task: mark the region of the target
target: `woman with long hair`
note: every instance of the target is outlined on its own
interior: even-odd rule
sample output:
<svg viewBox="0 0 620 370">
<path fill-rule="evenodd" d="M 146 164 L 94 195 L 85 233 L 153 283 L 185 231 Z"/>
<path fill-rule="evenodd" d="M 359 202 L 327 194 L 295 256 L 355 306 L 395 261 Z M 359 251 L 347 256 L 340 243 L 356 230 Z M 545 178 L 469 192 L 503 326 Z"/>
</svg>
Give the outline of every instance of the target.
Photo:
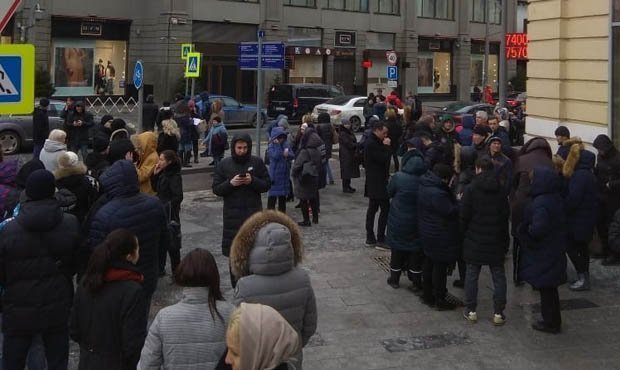
<svg viewBox="0 0 620 370">
<path fill-rule="evenodd" d="M 170 150 L 166 150 L 159 155 L 159 159 L 153 173 L 151 180 L 152 186 L 163 205 L 167 215 L 168 225 L 172 238 L 172 242 L 168 251 L 170 258 L 172 275 L 174 274 L 180 261 L 181 238 L 180 221 L 180 208 L 183 197 L 183 184 L 181 174 L 181 166 L 180 159 L 175 151 Z M 161 276 L 165 275 L 166 253 L 166 249 L 160 249 L 159 254 L 159 270 Z"/>
<path fill-rule="evenodd" d="M 86 272 L 76 292 L 71 316 L 70 327 L 71 338 L 80 345 L 79 370 L 116 369 L 123 370 L 135 369 L 138 362 L 146 334 L 147 320 L 147 310 L 145 296 L 141 285 L 144 278 L 135 266 L 140 256 L 138 240 L 134 233 L 125 229 L 116 229 L 110 233 L 102 243 L 96 247 L 90 258 Z"/>
<path fill-rule="evenodd" d="M 173 114 L 169 109 L 161 114 L 163 119 L 161 123 L 162 131 L 160 132 L 158 137 L 157 152 L 160 153 L 166 150 L 172 150 L 177 151 L 181 134 L 178 126 L 176 121 L 172 118 Z"/>
<path fill-rule="evenodd" d="M 210 252 L 204 249 L 193 249 L 181 262 L 176 271 L 176 283 L 183 287 L 183 298 L 177 304 L 161 309 L 151 325 L 140 359 L 138 369 L 176 369 L 190 367 L 204 369 L 213 369 L 226 351 L 226 340 L 225 335 L 229 317 L 234 307 L 230 304 L 224 301 L 220 288 L 219 272 L 214 258 Z"/>
</svg>

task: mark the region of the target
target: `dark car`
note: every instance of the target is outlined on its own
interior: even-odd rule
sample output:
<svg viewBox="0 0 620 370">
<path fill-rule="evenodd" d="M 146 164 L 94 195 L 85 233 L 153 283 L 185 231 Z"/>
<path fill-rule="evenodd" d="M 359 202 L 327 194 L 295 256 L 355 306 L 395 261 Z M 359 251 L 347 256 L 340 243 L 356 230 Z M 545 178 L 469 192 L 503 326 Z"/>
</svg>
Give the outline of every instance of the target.
<svg viewBox="0 0 620 370">
<path fill-rule="evenodd" d="M 209 95 L 209 102 L 210 106 L 216 99 L 222 101 L 223 110 L 225 115 L 223 121 L 226 126 L 243 125 L 250 125 L 256 128 L 257 106 L 255 105 L 243 105 L 233 98 L 228 96 L 218 95 Z M 263 108 L 262 115 L 261 126 L 265 124 L 267 117 Z"/>
<path fill-rule="evenodd" d="M 445 115 L 452 116 L 456 125 L 461 125 L 462 116 L 465 114 L 474 114 L 479 110 L 486 111 L 489 116 L 492 116 L 494 113 L 495 106 L 493 105 L 483 103 L 467 102 L 460 101 L 449 104 L 440 110 L 435 112 L 435 116 L 436 120 Z"/>
<path fill-rule="evenodd" d="M 285 114 L 289 119 L 289 121 L 300 121 L 304 114 L 311 113 L 315 106 L 323 103 L 335 97 L 343 96 L 342 91 L 335 86 L 322 84 L 279 84 L 271 87 L 269 93 L 269 99 L 267 107 L 267 113 L 269 117 L 275 117 L 281 114 Z"/>
</svg>

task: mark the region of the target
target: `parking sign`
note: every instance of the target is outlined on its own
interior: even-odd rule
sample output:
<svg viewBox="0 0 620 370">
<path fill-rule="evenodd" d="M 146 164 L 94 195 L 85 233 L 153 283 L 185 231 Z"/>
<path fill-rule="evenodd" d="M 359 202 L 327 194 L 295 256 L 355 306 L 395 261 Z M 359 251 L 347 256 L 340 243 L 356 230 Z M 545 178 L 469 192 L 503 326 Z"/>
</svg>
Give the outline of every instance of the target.
<svg viewBox="0 0 620 370">
<path fill-rule="evenodd" d="M 388 80 L 398 80 L 398 67 L 396 66 L 387 66 L 387 76 Z"/>
</svg>

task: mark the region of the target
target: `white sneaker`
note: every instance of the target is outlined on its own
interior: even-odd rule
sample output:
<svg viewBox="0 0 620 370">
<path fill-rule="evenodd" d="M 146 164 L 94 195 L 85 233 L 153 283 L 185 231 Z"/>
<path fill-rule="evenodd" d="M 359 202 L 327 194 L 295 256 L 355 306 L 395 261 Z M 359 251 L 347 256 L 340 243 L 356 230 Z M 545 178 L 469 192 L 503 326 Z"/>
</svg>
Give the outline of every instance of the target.
<svg viewBox="0 0 620 370">
<path fill-rule="evenodd" d="M 475 312 L 466 312 L 466 310 L 463 314 L 463 317 L 468 321 L 472 323 L 476 323 L 478 319 L 477 317 L 477 313 Z"/>
<path fill-rule="evenodd" d="M 506 320 L 506 317 L 502 314 L 494 314 L 493 320 L 493 324 L 496 326 L 500 326 L 505 324 Z"/>
</svg>

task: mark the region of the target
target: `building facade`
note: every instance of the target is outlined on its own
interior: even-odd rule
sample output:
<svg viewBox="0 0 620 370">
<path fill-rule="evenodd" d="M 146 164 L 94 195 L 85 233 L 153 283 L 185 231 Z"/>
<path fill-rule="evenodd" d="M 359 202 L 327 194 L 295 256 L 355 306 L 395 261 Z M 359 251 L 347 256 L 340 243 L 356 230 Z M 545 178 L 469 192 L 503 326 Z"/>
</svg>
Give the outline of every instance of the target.
<svg viewBox="0 0 620 370">
<path fill-rule="evenodd" d="M 255 72 L 239 70 L 237 62 L 239 42 L 256 40 L 257 29 L 265 30 L 265 41 L 283 41 L 286 45 L 287 70 L 265 73 L 265 86 L 280 82 L 319 82 L 340 85 L 346 93 L 366 94 L 379 89 L 388 90 L 386 51 L 395 51 L 398 57 L 398 90 L 403 94 L 411 92 L 438 99 L 469 100 L 474 87 L 481 84 L 484 69 L 488 83 L 496 90 L 498 83 L 502 0 L 170 0 L 130 1 L 24 0 L 22 10 L 16 14 L 10 30 L 4 33 L 4 41 L 35 43 L 37 64 L 49 69 L 57 88 L 57 95 L 122 94 L 131 83 L 134 61 L 142 59 L 145 71 L 145 84 L 152 85 L 155 95 L 161 100 L 182 89 L 184 64 L 180 57 L 181 43 L 191 43 L 205 56 L 196 89 L 233 96 L 242 101 L 255 101 Z M 517 0 L 504 0 L 509 2 L 507 19 L 509 33 L 515 30 Z M 485 67 L 484 48 L 487 18 L 491 53 Z M 516 71 L 515 63 L 509 63 L 509 79 Z"/>
<path fill-rule="evenodd" d="M 528 10 L 529 64 L 527 70 L 528 79 L 526 88 L 528 93 L 526 131 L 531 135 L 554 138 L 554 130 L 560 125 L 568 126 L 573 136 L 579 136 L 590 144 L 598 134 L 611 134 L 617 144 L 620 138 L 618 127 L 620 92 L 618 60 L 615 59 L 619 52 L 619 44 L 620 24 L 620 2 L 616 0 L 530 0 Z"/>
</svg>

